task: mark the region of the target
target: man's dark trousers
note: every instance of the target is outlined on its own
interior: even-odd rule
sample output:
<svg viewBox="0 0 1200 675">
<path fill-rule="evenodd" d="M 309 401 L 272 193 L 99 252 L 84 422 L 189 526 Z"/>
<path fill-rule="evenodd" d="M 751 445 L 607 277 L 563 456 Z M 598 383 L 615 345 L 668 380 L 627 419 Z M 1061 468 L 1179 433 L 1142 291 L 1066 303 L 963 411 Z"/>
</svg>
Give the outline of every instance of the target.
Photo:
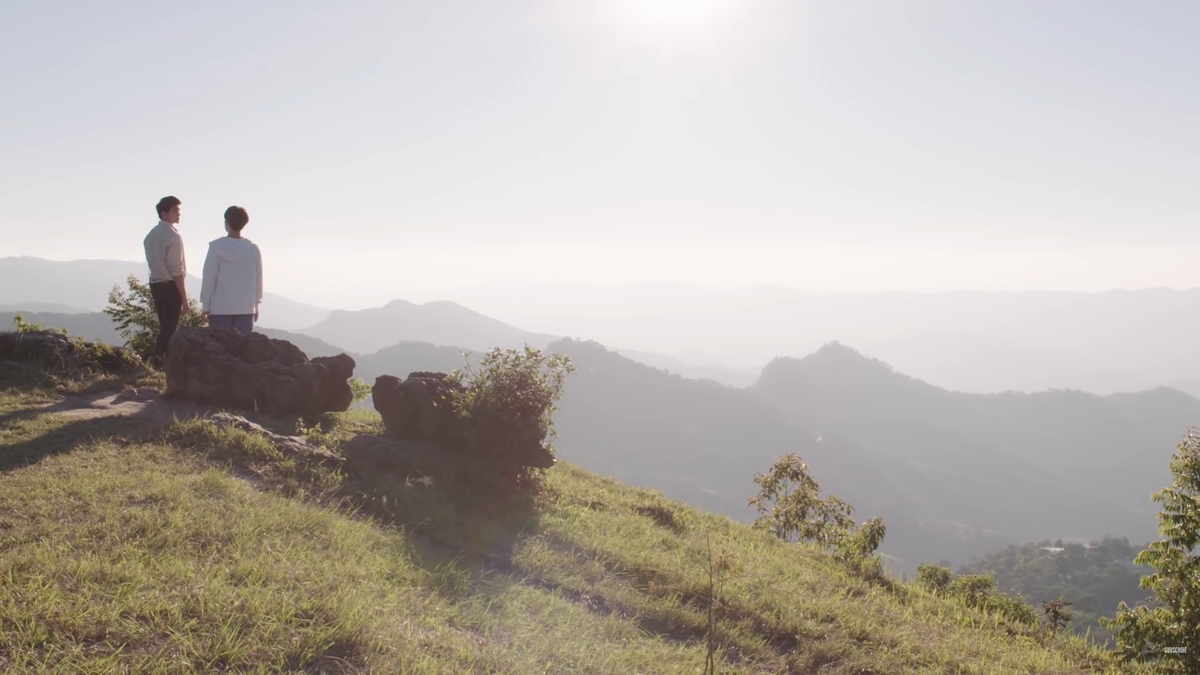
<svg viewBox="0 0 1200 675">
<path fill-rule="evenodd" d="M 151 293 L 160 327 L 153 358 L 154 362 L 161 364 L 162 359 L 167 355 L 169 341 L 177 329 L 180 321 L 182 308 L 182 299 L 175 281 L 153 283 L 150 285 Z"/>
</svg>

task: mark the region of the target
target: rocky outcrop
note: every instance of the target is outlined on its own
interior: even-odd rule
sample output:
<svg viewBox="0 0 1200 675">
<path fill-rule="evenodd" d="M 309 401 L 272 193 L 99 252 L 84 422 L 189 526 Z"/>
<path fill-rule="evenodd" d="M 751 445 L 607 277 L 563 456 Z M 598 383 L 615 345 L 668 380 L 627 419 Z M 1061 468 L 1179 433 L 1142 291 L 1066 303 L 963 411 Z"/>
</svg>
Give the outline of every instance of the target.
<svg viewBox="0 0 1200 675">
<path fill-rule="evenodd" d="M 414 372 L 405 380 L 389 375 L 378 376 L 372 390 L 373 404 L 381 416 L 389 435 L 408 441 L 447 448 L 459 448 L 467 441 L 464 428 L 453 409 L 454 396 L 464 391 L 462 385 L 450 379 L 444 373 Z"/>
<path fill-rule="evenodd" d="M 133 352 L 123 348 L 85 341 L 57 331 L 37 330 L 20 332 L 0 332 L 0 363 L 7 363 L 44 369 L 50 371 L 96 372 L 116 374 L 132 369 L 140 365 L 141 361 Z"/>
<path fill-rule="evenodd" d="M 306 416 L 348 410 L 353 397 L 349 382 L 356 364 L 349 355 L 309 359 L 299 348 L 285 340 L 273 339 L 256 332 L 244 336 L 232 328 L 182 328 L 172 337 L 169 354 L 163 364 L 166 375 L 168 395 L 209 405 L 251 411 L 274 416 Z"/>
<path fill-rule="evenodd" d="M 374 406 L 381 416 L 389 436 L 411 442 L 428 445 L 475 460 L 539 468 L 550 468 L 554 463 L 553 455 L 545 444 L 545 434 L 538 419 L 524 420 L 514 419 L 492 414 L 478 414 L 469 418 L 456 414 L 453 404 L 455 397 L 463 393 L 463 387 L 443 373 L 415 372 L 404 380 L 388 375 L 378 377 L 372 390 Z"/>
<path fill-rule="evenodd" d="M 315 447 L 303 437 L 280 435 L 242 417 L 228 413 L 221 412 L 213 415 L 210 420 L 218 428 L 234 428 L 260 436 L 283 454 L 305 464 L 334 469 L 340 468 L 347 462 L 344 458 L 321 448 Z"/>
</svg>

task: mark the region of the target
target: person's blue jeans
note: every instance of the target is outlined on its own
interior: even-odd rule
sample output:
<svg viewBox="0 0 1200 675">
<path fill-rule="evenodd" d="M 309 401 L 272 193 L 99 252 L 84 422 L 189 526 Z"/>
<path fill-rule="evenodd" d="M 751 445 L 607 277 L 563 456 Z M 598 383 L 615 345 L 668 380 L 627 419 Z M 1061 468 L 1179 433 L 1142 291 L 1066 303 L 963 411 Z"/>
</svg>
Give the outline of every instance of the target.
<svg viewBox="0 0 1200 675">
<path fill-rule="evenodd" d="M 246 335 L 250 334 L 253 330 L 254 320 L 253 314 L 233 315 L 219 315 L 211 314 L 209 317 L 209 326 L 214 327 L 226 327 L 233 328 Z"/>
</svg>

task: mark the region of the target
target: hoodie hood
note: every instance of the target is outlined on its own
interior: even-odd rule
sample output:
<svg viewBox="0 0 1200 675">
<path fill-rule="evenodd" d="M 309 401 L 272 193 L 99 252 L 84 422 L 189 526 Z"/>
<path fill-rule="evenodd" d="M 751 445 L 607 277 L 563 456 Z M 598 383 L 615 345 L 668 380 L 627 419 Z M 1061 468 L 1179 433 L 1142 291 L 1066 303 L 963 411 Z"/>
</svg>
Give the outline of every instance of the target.
<svg viewBox="0 0 1200 675">
<path fill-rule="evenodd" d="M 232 262 L 238 262 L 250 253 L 254 249 L 254 245 L 250 240 L 243 238 L 236 238 L 226 236 L 210 242 L 210 250 L 223 259 Z"/>
</svg>

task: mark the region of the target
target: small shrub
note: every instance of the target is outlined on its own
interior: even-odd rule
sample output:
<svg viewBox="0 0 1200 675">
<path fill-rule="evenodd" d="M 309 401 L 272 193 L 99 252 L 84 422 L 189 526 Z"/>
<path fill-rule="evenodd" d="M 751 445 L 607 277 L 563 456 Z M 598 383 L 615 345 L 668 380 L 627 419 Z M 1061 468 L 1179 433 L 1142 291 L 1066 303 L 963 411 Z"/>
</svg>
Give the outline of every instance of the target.
<svg viewBox="0 0 1200 675">
<path fill-rule="evenodd" d="M 995 590 L 995 582 L 992 574 L 977 574 L 973 575 L 963 575 L 953 579 L 948 585 L 947 593 L 962 600 L 969 607 L 977 608 L 982 606 L 986 597 L 990 596 Z"/>
<path fill-rule="evenodd" d="M 1053 634 L 1058 634 L 1065 630 L 1073 615 L 1066 609 L 1073 604 L 1060 595 L 1056 600 L 1048 601 L 1043 601 L 1042 606 L 1043 611 L 1042 620 L 1043 624 L 1047 631 Z"/>
<path fill-rule="evenodd" d="M 915 580 L 917 584 L 937 594 L 942 595 L 948 593 L 953 576 L 952 572 L 948 567 L 926 563 L 918 564 Z"/>
<path fill-rule="evenodd" d="M 884 520 L 878 516 L 865 521 L 856 528 L 849 529 L 846 535 L 839 540 L 838 547 L 840 556 L 847 559 L 860 559 L 868 557 L 875 553 L 886 534 L 886 526 Z"/>
<path fill-rule="evenodd" d="M 352 392 L 352 403 L 357 403 L 365 400 L 372 395 L 372 387 L 359 377 L 353 377 L 348 382 Z"/>
<path fill-rule="evenodd" d="M 39 323 L 29 322 L 25 320 L 23 314 L 18 313 L 14 317 L 13 322 L 15 332 L 20 333 L 43 332 L 51 332 L 66 335 L 67 331 L 65 329 L 49 327 Z"/>
<path fill-rule="evenodd" d="M 557 436 L 553 424 L 553 414 L 562 395 L 565 377 L 575 369 L 567 356 L 559 354 L 548 355 L 527 346 L 523 351 L 492 349 L 483 356 L 476 372 L 468 360 L 463 368 L 451 372 L 447 378 L 464 386 L 464 392 L 455 398 L 454 405 L 459 415 L 467 419 L 489 418 L 503 420 L 515 425 L 534 421 L 545 439 Z"/>
<path fill-rule="evenodd" d="M 575 369 L 567 356 L 558 354 L 547 354 L 527 346 L 523 351 L 492 349 L 483 355 L 476 371 L 467 360 L 463 368 L 451 372 L 447 379 L 463 387 L 452 403 L 456 414 L 466 425 L 484 433 L 511 438 L 519 438 L 542 443 L 551 454 L 554 448 L 549 440 L 557 436 L 553 424 L 553 414 L 561 397 L 566 376 Z M 503 484 L 523 490 L 535 492 L 541 488 L 544 471 L 530 467 L 500 465 L 488 477 L 489 484 L 498 480 Z"/>
<path fill-rule="evenodd" d="M 994 614 L 998 614 L 1011 621 L 1027 628 L 1031 628 L 1037 625 L 1038 619 L 1036 610 L 1022 598 L 999 594 L 988 594 L 980 602 L 981 608 Z"/>
<path fill-rule="evenodd" d="M 145 362 L 153 356 L 159 330 L 159 323 L 149 285 L 139 280 L 136 276 L 130 275 L 126 280 L 128 292 L 122 291 L 118 285 L 114 285 L 108 296 L 109 305 L 102 311 L 117 323 L 118 332 L 128 348 L 134 352 Z M 203 325 L 200 309 L 194 298 L 189 298 L 189 311 L 180 318 L 180 326 L 196 328 Z"/>
</svg>

